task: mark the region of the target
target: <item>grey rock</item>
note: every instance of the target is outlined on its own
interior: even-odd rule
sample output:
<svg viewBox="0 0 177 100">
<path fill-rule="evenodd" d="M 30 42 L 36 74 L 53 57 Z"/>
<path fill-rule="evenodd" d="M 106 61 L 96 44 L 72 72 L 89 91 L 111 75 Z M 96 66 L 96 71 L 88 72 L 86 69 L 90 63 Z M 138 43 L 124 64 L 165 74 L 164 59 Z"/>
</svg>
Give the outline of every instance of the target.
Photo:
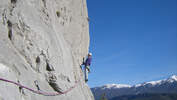
<svg viewBox="0 0 177 100">
<path fill-rule="evenodd" d="M 84 81 L 82 72 L 80 68 L 81 63 L 83 58 L 87 55 L 89 46 L 89 32 L 88 19 L 86 0 L 0 0 L 0 66 L 0 78 L 4 78 L 15 82 L 19 82 L 24 85 L 37 90 L 37 88 L 33 81 L 37 80 L 39 89 L 48 92 L 56 93 L 55 86 L 60 90 L 64 91 L 75 85 L 75 81 L 80 81 L 76 87 L 66 94 L 61 95 L 57 96 L 47 96 L 39 95 L 10 83 L 0 81 L 0 100 L 94 100 L 93 96 L 88 86 Z M 50 79 L 48 74 L 49 72 L 55 75 L 56 80 L 48 81 Z"/>
</svg>

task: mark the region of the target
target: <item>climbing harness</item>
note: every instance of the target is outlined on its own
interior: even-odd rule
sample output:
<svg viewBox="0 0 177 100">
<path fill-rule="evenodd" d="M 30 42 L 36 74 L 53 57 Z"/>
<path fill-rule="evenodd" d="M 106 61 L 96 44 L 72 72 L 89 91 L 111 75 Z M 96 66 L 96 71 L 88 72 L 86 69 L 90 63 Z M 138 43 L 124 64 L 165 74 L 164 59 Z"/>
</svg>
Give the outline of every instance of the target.
<svg viewBox="0 0 177 100">
<path fill-rule="evenodd" d="M 0 79 L 0 80 L 6 82 L 14 84 L 22 88 L 24 88 L 34 93 L 46 96 L 55 96 L 65 94 L 69 92 L 76 87 L 79 82 L 80 81 L 76 81 L 74 86 L 71 87 L 67 90 L 60 93 L 58 92 L 53 93 L 55 92 L 51 93 L 53 92 L 46 92 L 39 90 L 35 90 L 31 88 L 25 86 L 19 83 L 9 80 L 1 78 Z"/>
</svg>

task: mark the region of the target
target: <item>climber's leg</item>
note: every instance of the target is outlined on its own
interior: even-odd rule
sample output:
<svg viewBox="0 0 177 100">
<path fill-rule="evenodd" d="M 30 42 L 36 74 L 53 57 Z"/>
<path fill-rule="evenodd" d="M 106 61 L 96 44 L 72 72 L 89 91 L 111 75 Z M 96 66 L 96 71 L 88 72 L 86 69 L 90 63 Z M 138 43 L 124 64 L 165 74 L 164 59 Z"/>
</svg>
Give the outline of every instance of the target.
<svg viewBox="0 0 177 100">
<path fill-rule="evenodd" d="M 85 82 L 87 81 L 87 70 L 85 65 L 84 70 Z"/>
<path fill-rule="evenodd" d="M 88 76 L 89 66 L 85 66 L 85 82 L 89 81 L 88 80 Z"/>
</svg>

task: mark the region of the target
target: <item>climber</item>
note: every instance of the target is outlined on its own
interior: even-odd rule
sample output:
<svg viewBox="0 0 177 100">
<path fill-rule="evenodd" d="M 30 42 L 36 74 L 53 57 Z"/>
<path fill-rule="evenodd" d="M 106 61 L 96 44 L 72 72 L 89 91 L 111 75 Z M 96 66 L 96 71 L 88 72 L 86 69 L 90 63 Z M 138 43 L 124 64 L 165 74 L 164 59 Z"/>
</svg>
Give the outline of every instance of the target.
<svg viewBox="0 0 177 100">
<path fill-rule="evenodd" d="M 88 80 L 88 73 L 90 73 L 90 68 L 92 57 L 92 53 L 88 53 L 88 56 L 86 60 L 84 61 L 83 62 L 84 68 L 85 78 L 85 82 L 89 81 Z"/>
</svg>

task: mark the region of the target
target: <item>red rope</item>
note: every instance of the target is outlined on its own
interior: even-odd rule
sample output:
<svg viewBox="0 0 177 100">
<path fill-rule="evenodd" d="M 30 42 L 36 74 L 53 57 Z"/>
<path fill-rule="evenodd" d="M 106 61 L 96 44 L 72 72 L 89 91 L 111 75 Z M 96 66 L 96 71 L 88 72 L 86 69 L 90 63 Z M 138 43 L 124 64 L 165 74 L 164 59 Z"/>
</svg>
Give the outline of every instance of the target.
<svg viewBox="0 0 177 100">
<path fill-rule="evenodd" d="M 6 82 L 14 84 L 22 88 L 24 88 L 34 93 L 46 96 L 55 96 L 65 94 L 67 93 L 77 86 L 78 82 L 79 81 L 76 81 L 74 86 L 71 87 L 67 90 L 59 93 L 59 92 L 52 93 L 48 92 L 41 91 L 32 89 L 23 85 L 22 85 L 19 83 L 9 80 L 1 78 L 0 79 L 0 80 Z"/>
</svg>

